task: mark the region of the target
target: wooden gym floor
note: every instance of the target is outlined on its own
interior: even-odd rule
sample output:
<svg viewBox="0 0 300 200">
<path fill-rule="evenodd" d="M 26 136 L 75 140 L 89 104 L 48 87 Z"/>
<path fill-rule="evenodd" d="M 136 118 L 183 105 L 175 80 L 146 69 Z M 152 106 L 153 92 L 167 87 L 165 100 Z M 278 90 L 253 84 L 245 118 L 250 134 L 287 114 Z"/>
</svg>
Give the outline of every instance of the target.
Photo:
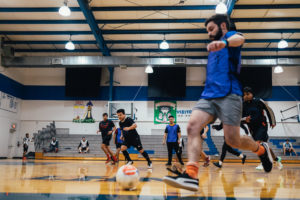
<svg viewBox="0 0 300 200">
<path fill-rule="evenodd" d="M 152 171 L 147 170 L 146 161 L 137 161 L 133 164 L 138 168 L 141 177 L 139 186 L 136 191 L 124 191 L 119 188 L 115 182 L 115 176 L 118 166 L 109 165 L 105 165 L 104 161 L 77 161 L 55 160 L 28 160 L 24 162 L 20 160 L 0 160 L 0 199 L 18 199 L 27 200 L 32 199 L 36 200 L 49 199 L 89 200 L 116 199 L 124 200 L 128 199 L 132 200 L 139 199 L 153 200 L 174 199 L 263 199 L 300 199 L 300 164 L 285 164 L 283 169 L 279 171 L 276 166 L 271 173 L 267 174 L 261 171 L 255 170 L 257 163 L 247 163 L 243 166 L 239 163 L 224 163 L 223 168 L 219 169 L 211 164 L 208 168 L 200 167 L 199 176 L 200 181 L 199 188 L 199 192 L 192 192 L 185 190 L 178 189 L 165 185 L 162 181 L 162 177 L 169 173 L 165 168 L 165 162 L 154 161 Z M 121 161 L 119 166 L 124 165 L 123 161 Z"/>
</svg>

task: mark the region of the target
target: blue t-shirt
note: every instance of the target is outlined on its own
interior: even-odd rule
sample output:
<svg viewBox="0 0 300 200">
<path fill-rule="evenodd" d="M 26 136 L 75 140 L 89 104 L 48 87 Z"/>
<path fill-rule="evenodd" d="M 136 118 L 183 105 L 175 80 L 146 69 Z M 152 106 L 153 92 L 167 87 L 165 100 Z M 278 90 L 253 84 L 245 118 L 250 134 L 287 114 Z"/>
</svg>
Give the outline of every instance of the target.
<svg viewBox="0 0 300 200">
<path fill-rule="evenodd" d="M 206 81 L 204 90 L 202 93 L 201 98 L 206 99 L 219 98 L 224 97 L 230 94 L 236 94 L 242 97 L 242 87 L 237 77 L 240 73 L 241 61 L 241 46 L 239 47 L 230 47 L 224 48 L 218 51 L 209 53 L 206 74 Z M 226 35 L 220 39 L 225 40 L 237 33 L 236 31 L 230 31 L 225 34 Z"/>
<path fill-rule="evenodd" d="M 172 125 L 167 125 L 165 131 L 166 134 L 167 132 L 167 142 L 177 142 L 178 138 L 178 132 L 180 132 L 180 128 L 178 124 L 173 124 L 175 125 L 170 126 Z"/>
<path fill-rule="evenodd" d="M 119 128 L 117 128 L 116 133 L 116 143 L 122 144 L 123 142 L 124 141 L 120 139 L 121 137 L 121 129 Z"/>
</svg>

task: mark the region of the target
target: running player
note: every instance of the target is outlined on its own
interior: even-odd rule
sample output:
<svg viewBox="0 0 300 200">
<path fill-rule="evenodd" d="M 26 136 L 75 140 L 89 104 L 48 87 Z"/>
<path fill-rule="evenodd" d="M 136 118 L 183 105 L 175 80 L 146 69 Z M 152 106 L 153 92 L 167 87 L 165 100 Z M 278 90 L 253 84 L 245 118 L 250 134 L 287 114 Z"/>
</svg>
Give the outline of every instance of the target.
<svg viewBox="0 0 300 200">
<path fill-rule="evenodd" d="M 112 137 L 112 133 L 114 132 L 116 128 L 114 124 L 111 120 L 108 119 L 108 115 L 107 113 L 103 113 L 103 119 L 99 124 L 99 130 L 97 131 L 97 135 L 100 131 L 101 132 L 102 138 L 102 143 L 101 147 L 107 157 L 106 163 L 109 163 L 112 159 L 113 163 L 117 162 L 117 160 L 114 155 L 109 146 L 110 145 L 110 141 Z"/>
<path fill-rule="evenodd" d="M 234 149 L 230 146 L 226 144 L 225 139 L 224 137 L 224 142 L 222 148 L 222 152 L 220 158 L 221 159 L 217 162 L 212 163 L 217 167 L 220 168 L 222 168 L 222 164 L 225 158 L 226 154 L 227 151 L 232 154 L 241 158 L 242 160 L 242 164 L 244 164 L 246 159 L 246 155 L 244 155 L 241 153 L 240 153 Z M 218 131 L 224 128 L 222 123 L 219 125 L 213 125 L 212 128 L 217 130 Z M 248 136 L 249 133 L 248 130 L 242 122 L 240 125 Z"/>
<path fill-rule="evenodd" d="M 268 126 L 266 116 L 264 115 L 264 111 L 267 114 L 270 125 L 272 129 L 276 126 L 276 123 L 275 116 L 272 109 L 262 100 L 254 97 L 252 89 L 249 87 L 245 87 L 243 91 L 244 93 L 244 98 L 243 96 L 244 101 L 243 106 L 243 119 L 247 124 L 249 128 L 251 134 L 254 140 L 260 143 L 261 142 L 268 142 Z M 283 168 L 283 166 L 281 162 L 281 157 L 276 157 L 272 149 L 270 147 L 270 151 L 273 158 L 276 162 L 277 162 L 279 170 Z M 262 165 L 260 165 L 256 167 L 257 170 L 261 170 L 263 169 Z"/>
<path fill-rule="evenodd" d="M 168 161 L 166 164 L 166 166 L 171 166 L 173 150 L 175 150 L 178 160 L 181 165 L 185 165 L 184 164 L 182 160 L 181 155 L 179 151 L 179 146 L 181 139 L 181 133 L 180 126 L 174 122 L 174 116 L 171 115 L 167 118 L 169 118 L 169 124 L 166 126 L 163 140 L 163 144 L 167 144 L 168 154 Z"/>
<path fill-rule="evenodd" d="M 132 146 L 136 148 L 147 161 L 148 163 L 148 168 L 151 169 L 152 167 L 152 163 L 149 157 L 147 152 L 143 149 L 139 134 L 136 130 L 137 126 L 133 119 L 129 118 L 131 117 L 126 117 L 124 109 L 119 109 L 118 111 L 117 109 L 117 114 L 120 121 L 119 122 L 119 126 L 122 131 L 122 135 L 121 137 L 124 141 L 121 147 L 121 151 L 122 151 L 124 156 L 127 161 L 127 164 L 133 164 L 133 162 L 131 159 L 127 150 L 129 148 Z"/>
<path fill-rule="evenodd" d="M 199 165 L 198 164 L 203 141 L 199 133 L 208 124 L 218 118 L 223 122 L 223 126 L 226 143 L 232 147 L 241 149 L 250 150 L 258 155 L 266 172 L 270 172 L 273 166 L 272 159 L 269 152 L 269 148 L 267 143 L 257 144 L 250 136 L 240 136 L 240 124 L 242 113 L 242 88 L 237 76 L 240 72 L 241 54 L 241 48 L 244 43 L 245 39 L 242 34 L 235 31 L 229 31 L 229 21 L 227 15 L 223 15 L 217 14 L 206 20 L 205 25 L 209 38 L 213 41 L 206 46 L 209 53 L 206 74 L 206 80 L 205 87 L 200 99 L 193 110 L 187 127 L 188 137 L 188 161 L 185 172 L 174 177 L 168 176 L 164 177 L 163 181 L 175 187 L 196 191 L 199 189 L 198 171 Z"/>
</svg>

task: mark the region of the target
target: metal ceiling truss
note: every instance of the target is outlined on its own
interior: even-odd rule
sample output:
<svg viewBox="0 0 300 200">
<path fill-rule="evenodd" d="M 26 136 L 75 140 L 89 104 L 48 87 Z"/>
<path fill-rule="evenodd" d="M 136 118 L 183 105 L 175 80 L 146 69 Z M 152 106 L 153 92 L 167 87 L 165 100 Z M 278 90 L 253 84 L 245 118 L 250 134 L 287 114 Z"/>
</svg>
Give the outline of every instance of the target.
<svg viewBox="0 0 300 200">
<path fill-rule="evenodd" d="M 105 12 L 114 11 L 150 11 L 155 10 L 159 11 L 168 10 L 214 10 L 216 6 L 214 5 L 184 5 L 182 6 L 126 6 L 122 7 L 118 6 L 110 7 L 91 7 L 92 12 L 93 11 L 107 11 Z M 263 4 L 261 5 L 236 5 L 235 4 L 234 9 L 286 9 L 296 9 L 300 8 L 300 4 Z M 0 7 L 0 12 L 58 12 L 59 8 L 60 7 L 2 7 L 1 9 Z M 78 7 L 70 7 L 71 12 L 81 12 L 81 9 Z"/>
</svg>

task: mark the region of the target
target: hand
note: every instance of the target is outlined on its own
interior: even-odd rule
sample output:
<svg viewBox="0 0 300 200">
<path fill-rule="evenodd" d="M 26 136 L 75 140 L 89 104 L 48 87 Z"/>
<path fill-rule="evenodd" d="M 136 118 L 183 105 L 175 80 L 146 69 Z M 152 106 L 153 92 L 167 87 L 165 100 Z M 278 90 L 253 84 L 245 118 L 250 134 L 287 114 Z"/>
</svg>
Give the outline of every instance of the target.
<svg viewBox="0 0 300 200">
<path fill-rule="evenodd" d="M 166 141 L 164 139 L 162 143 L 164 146 L 166 143 Z"/>
<path fill-rule="evenodd" d="M 207 51 L 211 52 L 218 51 L 224 48 L 225 48 L 226 45 L 225 42 L 221 41 L 214 41 L 212 42 L 207 45 Z"/>
<path fill-rule="evenodd" d="M 274 124 L 270 126 L 272 127 L 271 128 L 273 129 L 276 125 Z"/>
<path fill-rule="evenodd" d="M 125 131 L 129 131 L 131 129 L 128 127 L 124 127 L 123 130 Z"/>
<path fill-rule="evenodd" d="M 178 144 L 180 144 L 180 138 L 178 141 Z"/>
<path fill-rule="evenodd" d="M 251 116 L 247 116 L 245 121 L 247 122 L 245 123 L 250 123 L 251 119 Z"/>
<path fill-rule="evenodd" d="M 120 139 L 123 140 L 124 140 L 124 136 L 121 136 Z"/>
<path fill-rule="evenodd" d="M 112 131 L 110 131 L 109 130 L 108 135 L 111 135 L 112 133 Z"/>
<path fill-rule="evenodd" d="M 100 131 L 98 129 L 96 133 L 99 134 Z"/>
</svg>

